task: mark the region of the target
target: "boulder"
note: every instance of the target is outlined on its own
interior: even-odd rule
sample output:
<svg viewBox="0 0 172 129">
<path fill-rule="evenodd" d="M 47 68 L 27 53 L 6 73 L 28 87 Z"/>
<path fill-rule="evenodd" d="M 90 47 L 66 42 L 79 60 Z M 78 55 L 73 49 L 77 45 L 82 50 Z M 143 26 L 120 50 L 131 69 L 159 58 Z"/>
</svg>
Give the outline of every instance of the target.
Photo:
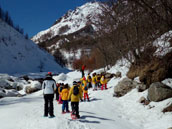
<svg viewBox="0 0 172 129">
<path fill-rule="evenodd" d="M 143 104 L 144 105 L 148 105 L 150 103 L 145 97 L 141 97 L 139 100 L 139 102 Z"/>
<path fill-rule="evenodd" d="M 13 90 L 7 90 L 6 97 L 16 97 L 20 95 L 17 90 L 11 89 Z"/>
<path fill-rule="evenodd" d="M 125 78 L 117 84 L 114 89 L 114 94 L 118 97 L 120 97 L 124 95 L 133 89 L 136 88 L 137 84 L 137 82 L 130 80 L 132 79 Z"/>
<path fill-rule="evenodd" d="M 0 88 L 0 98 L 2 98 L 6 96 L 6 91 L 2 88 Z"/>
<path fill-rule="evenodd" d="M 146 85 L 142 83 L 138 83 L 137 87 L 138 91 L 138 92 L 142 92 L 146 90 L 147 88 L 147 86 Z"/>
<path fill-rule="evenodd" d="M 112 78 L 113 77 L 111 73 L 105 73 L 104 76 L 105 74 L 105 78 Z"/>
<path fill-rule="evenodd" d="M 169 98 L 172 97 L 172 89 L 169 87 L 159 82 L 155 82 L 157 83 L 152 83 L 148 90 L 148 99 L 151 101 L 155 101 L 156 102 L 164 100 Z"/>
<path fill-rule="evenodd" d="M 12 87 L 10 84 L 8 80 L 4 79 L 0 79 L 0 87 L 8 89 L 11 89 Z"/>
<path fill-rule="evenodd" d="M 121 72 L 117 72 L 115 75 L 116 78 L 121 78 Z"/>
<path fill-rule="evenodd" d="M 40 90 L 40 89 L 36 87 L 26 86 L 25 88 L 25 92 L 28 94 L 34 93 L 35 92 L 39 90 Z"/>
</svg>

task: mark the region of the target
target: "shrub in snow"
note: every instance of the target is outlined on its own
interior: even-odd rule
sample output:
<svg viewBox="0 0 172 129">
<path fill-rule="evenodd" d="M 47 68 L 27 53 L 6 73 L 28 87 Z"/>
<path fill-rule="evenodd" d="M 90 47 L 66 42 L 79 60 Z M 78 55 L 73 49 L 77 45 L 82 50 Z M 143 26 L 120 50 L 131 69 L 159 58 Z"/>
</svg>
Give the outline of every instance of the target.
<svg viewBox="0 0 172 129">
<path fill-rule="evenodd" d="M 149 89 L 149 87 L 150 85 L 155 82 L 160 82 L 164 80 L 165 78 L 169 78 L 172 77 L 172 57 L 172 52 L 170 53 L 169 53 L 162 58 L 159 58 L 157 57 L 148 61 L 146 61 L 143 63 L 137 65 L 137 64 L 131 66 L 129 72 L 128 71 L 127 75 L 130 79 L 134 79 L 135 77 L 139 77 L 140 81 L 147 85 Z"/>
<path fill-rule="evenodd" d="M 172 112 L 172 105 L 171 103 L 168 107 L 164 108 L 162 112 L 164 113 L 167 112 Z"/>
<path fill-rule="evenodd" d="M 157 83 L 152 83 L 149 89 L 148 90 L 148 99 L 151 101 L 155 101 L 156 102 L 164 100 L 169 98 L 172 97 L 172 89 L 169 87 L 159 82 L 155 82 Z"/>
<path fill-rule="evenodd" d="M 118 97 L 120 97 L 124 95 L 133 89 L 137 87 L 136 86 L 139 84 L 137 82 L 130 80 L 132 79 L 124 78 L 122 81 L 118 82 L 118 83 L 114 88 L 114 94 Z"/>
</svg>

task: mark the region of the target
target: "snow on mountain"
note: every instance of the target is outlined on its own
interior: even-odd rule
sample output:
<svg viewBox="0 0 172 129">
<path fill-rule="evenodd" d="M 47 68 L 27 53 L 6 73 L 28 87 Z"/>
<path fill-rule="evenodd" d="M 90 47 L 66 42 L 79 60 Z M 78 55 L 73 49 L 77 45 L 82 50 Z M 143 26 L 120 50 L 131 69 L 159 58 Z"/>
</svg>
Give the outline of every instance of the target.
<svg viewBox="0 0 172 129">
<path fill-rule="evenodd" d="M 0 21 L 0 67 L 0 73 L 7 73 L 11 74 L 18 73 L 35 72 L 46 71 L 50 71 L 50 70 L 62 72 L 64 69 L 59 66 L 55 61 L 53 56 L 42 50 L 34 43 L 30 40 L 24 39 L 26 38 L 11 27 L 1 20 Z"/>
<path fill-rule="evenodd" d="M 98 2 L 93 2 L 95 3 L 88 2 L 90 3 L 87 3 L 82 6 L 77 8 L 73 11 L 69 11 L 62 17 L 58 20 L 57 20 L 53 26 L 46 30 L 40 32 L 32 38 L 33 41 L 37 43 L 40 42 L 42 42 L 48 39 L 50 39 L 57 35 L 65 35 L 73 33 L 85 27 L 86 25 L 90 24 L 90 21 L 92 21 L 96 22 L 98 19 L 99 18 L 95 18 L 102 13 L 102 7 L 100 3 Z M 95 26 L 93 26 L 94 28 L 95 30 Z M 45 37 L 47 38 L 44 38 Z"/>
</svg>

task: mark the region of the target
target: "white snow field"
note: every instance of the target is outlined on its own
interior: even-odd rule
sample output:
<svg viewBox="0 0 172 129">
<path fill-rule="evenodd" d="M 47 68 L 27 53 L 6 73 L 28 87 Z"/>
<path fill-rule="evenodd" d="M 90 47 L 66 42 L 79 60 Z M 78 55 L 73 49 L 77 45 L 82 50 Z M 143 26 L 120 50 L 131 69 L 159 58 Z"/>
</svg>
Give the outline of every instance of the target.
<svg viewBox="0 0 172 129">
<path fill-rule="evenodd" d="M 17 74 L 17 73 L 21 74 L 22 73 L 36 72 L 47 71 L 53 71 L 64 72 L 65 69 L 60 66 L 60 65 L 56 63 L 54 57 L 47 52 L 39 48 L 38 45 L 37 45 L 30 40 L 29 39 L 25 39 L 25 37 L 7 24 L 1 20 L 0 21 L 0 73 Z"/>
<path fill-rule="evenodd" d="M 113 97 L 113 91 L 114 87 L 125 75 L 127 68 L 115 66 L 109 72 L 121 71 L 123 76 L 120 78 L 113 78 L 108 84 L 108 90 L 104 90 L 92 91 L 92 89 L 89 89 L 90 102 L 80 102 L 80 114 L 81 118 L 77 120 L 73 120 L 70 118 L 70 114 L 61 114 L 62 110 L 62 105 L 59 105 L 54 99 L 54 113 L 56 117 L 52 118 L 43 117 L 44 112 L 44 102 L 43 98 L 42 91 L 37 92 L 27 96 L 19 98 L 15 97 L 7 97 L 0 100 L 0 128 L 3 129 L 166 129 L 172 126 L 172 114 L 171 112 L 163 114 L 162 109 L 172 103 L 172 98 L 166 100 L 158 103 L 152 102 L 147 106 L 142 105 L 138 102 L 139 98 L 147 95 L 147 91 L 139 92 L 135 89 L 130 92 L 124 96 L 119 98 Z M 61 74 L 53 78 L 58 82 L 62 82 L 72 84 L 73 80 L 77 80 L 81 77 L 81 72 L 74 71 L 67 74 Z M 69 104 L 70 109 L 71 111 L 70 102 Z M 95 71 L 97 72 L 101 70 Z"/>
</svg>

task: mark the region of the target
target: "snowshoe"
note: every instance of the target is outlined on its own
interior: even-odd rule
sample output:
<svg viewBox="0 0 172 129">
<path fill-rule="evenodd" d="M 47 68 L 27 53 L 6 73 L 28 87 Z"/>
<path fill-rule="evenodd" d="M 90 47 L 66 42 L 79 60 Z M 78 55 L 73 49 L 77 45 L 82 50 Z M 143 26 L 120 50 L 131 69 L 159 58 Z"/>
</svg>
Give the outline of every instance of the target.
<svg viewBox="0 0 172 129">
<path fill-rule="evenodd" d="M 76 120 L 77 118 L 75 114 L 71 114 L 71 116 L 72 120 Z"/>
<path fill-rule="evenodd" d="M 67 113 L 72 113 L 69 111 L 69 110 L 65 112 Z"/>
<path fill-rule="evenodd" d="M 65 114 L 67 112 L 62 111 L 62 114 Z"/>
</svg>

